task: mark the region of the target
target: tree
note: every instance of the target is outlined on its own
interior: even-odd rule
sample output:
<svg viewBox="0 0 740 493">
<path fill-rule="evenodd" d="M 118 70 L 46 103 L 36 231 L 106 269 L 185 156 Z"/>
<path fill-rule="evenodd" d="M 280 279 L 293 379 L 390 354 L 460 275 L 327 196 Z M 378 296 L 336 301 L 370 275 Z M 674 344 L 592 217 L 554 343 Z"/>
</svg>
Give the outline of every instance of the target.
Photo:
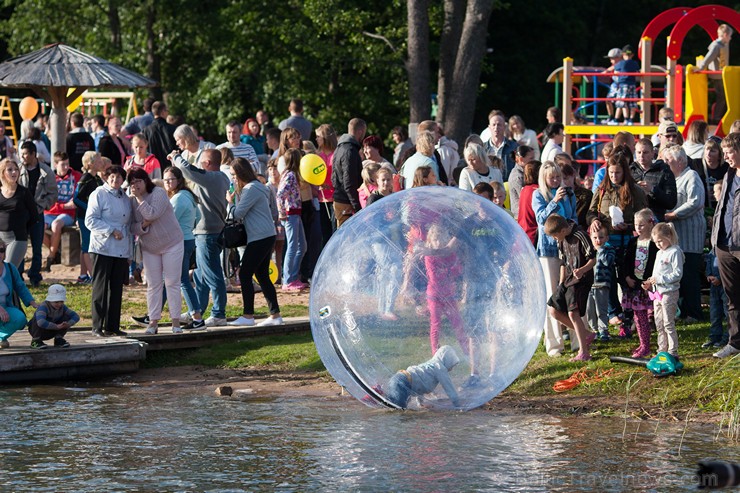
<svg viewBox="0 0 740 493">
<path fill-rule="evenodd" d="M 446 134 L 454 140 L 462 141 L 470 131 L 475 111 L 482 62 L 486 53 L 486 38 L 489 20 L 495 0 L 444 0 L 444 14 L 439 53 L 439 67 L 437 83 L 438 106 L 437 121 L 444 122 Z M 408 0 L 408 57 L 407 66 L 409 86 L 410 119 L 413 124 L 431 117 L 430 86 L 429 29 L 428 0 Z"/>
<path fill-rule="evenodd" d="M 454 70 L 450 73 L 440 74 L 440 85 L 445 88 L 445 93 L 440 92 L 438 120 L 444 122 L 446 135 L 461 143 L 470 132 L 475 112 L 481 71 L 481 65 L 486 53 L 486 35 L 488 28 L 488 23 L 493 7 L 493 0 L 468 0 L 465 14 L 455 55 Z M 446 3 L 450 2 L 459 3 L 455 0 L 446 0 Z M 454 20 L 459 22 L 457 16 Z"/>
<path fill-rule="evenodd" d="M 430 64 L 429 41 L 429 0 L 407 0 L 408 40 L 406 68 L 408 78 L 409 90 L 410 122 L 418 123 L 429 118 L 431 113 L 430 88 Z"/>
</svg>

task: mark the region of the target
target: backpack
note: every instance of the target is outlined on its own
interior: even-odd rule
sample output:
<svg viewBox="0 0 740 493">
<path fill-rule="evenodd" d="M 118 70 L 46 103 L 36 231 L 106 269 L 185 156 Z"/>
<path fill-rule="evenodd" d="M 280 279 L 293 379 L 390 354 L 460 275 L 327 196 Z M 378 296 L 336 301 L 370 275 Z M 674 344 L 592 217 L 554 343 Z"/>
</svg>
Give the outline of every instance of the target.
<svg viewBox="0 0 740 493">
<path fill-rule="evenodd" d="M 652 372 L 655 377 L 661 377 L 674 375 L 683 368 L 684 365 L 673 356 L 666 352 L 660 352 L 645 365 Z"/>
</svg>

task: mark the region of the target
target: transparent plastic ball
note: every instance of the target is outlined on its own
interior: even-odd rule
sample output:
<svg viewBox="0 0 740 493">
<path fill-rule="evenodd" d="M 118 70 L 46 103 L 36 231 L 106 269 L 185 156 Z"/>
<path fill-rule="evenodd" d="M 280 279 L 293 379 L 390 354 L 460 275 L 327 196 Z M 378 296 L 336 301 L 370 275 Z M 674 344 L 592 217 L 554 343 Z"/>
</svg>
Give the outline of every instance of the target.
<svg viewBox="0 0 740 493">
<path fill-rule="evenodd" d="M 320 256 L 312 280 L 310 299 L 310 319 L 313 337 L 322 361 L 337 382 L 368 406 L 396 409 L 472 409 L 487 403 L 515 380 L 528 363 L 539 343 L 545 316 L 545 288 L 540 263 L 529 239 L 507 211 L 472 193 L 451 187 L 426 186 L 392 194 L 360 211 L 335 232 Z"/>
</svg>

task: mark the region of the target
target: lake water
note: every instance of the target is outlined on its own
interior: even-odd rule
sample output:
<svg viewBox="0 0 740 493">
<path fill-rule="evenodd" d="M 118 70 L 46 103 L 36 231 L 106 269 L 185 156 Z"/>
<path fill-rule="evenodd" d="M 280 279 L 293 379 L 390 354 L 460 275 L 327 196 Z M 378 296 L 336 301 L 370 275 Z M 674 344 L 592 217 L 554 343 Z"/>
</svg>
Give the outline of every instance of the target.
<svg viewBox="0 0 740 493">
<path fill-rule="evenodd" d="M 0 389 L 0 404 L 3 416 L 0 439 L 0 491 L 69 491 L 92 492 L 115 491 L 176 491 L 191 492 L 292 491 L 551 492 L 689 491 L 695 488 L 696 461 L 709 459 L 740 460 L 738 446 L 717 435 L 717 427 L 629 421 L 613 418 L 568 418 L 483 411 L 444 414 L 380 411 L 369 409 L 353 399 L 286 398 L 260 399 L 252 397 L 220 398 L 202 389 L 189 390 L 100 384 L 88 387 L 37 386 Z"/>
</svg>

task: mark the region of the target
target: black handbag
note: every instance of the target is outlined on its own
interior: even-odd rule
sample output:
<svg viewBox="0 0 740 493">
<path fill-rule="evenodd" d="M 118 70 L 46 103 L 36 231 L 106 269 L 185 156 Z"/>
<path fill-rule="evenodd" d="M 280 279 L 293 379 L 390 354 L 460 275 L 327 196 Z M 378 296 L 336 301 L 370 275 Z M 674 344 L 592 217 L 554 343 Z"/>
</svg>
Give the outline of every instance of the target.
<svg viewBox="0 0 740 493">
<path fill-rule="evenodd" d="M 227 216 L 225 226 L 223 230 L 223 243 L 225 248 L 232 249 L 248 245 L 247 244 L 247 234 L 245 226 L 242 221 L 236 221 L 233 217 L 233 208 Z"/>
</svg>

